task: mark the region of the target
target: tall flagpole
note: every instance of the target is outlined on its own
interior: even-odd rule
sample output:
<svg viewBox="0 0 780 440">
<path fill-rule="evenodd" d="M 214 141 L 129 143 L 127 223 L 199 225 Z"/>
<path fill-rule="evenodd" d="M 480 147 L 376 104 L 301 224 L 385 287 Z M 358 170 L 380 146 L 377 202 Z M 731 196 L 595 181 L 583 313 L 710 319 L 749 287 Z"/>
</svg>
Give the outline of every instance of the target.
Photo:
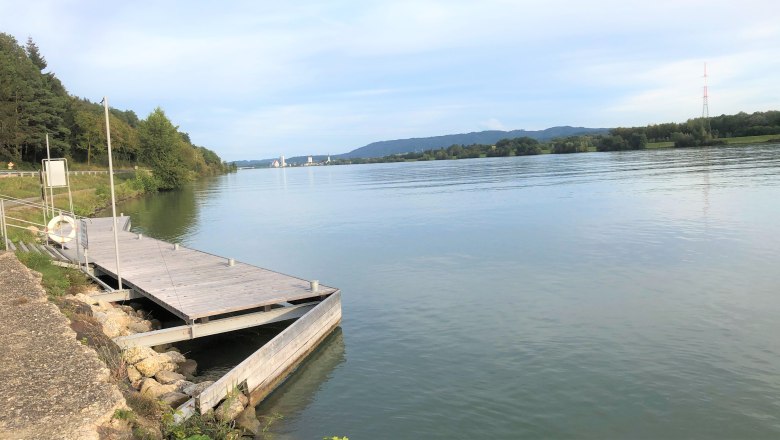
<svg viewBox="0 0 780 440">
<path fill-rule="evenodd" d="M 102 101 L 104 105 L 106 126 L 107 143 L 109 170 L 110 187 L 111 197 L 112 214 L 115 249 L 116 272 L 118 283 L 118 290 L 123 288 L 120 269 L 119 254 L 118 235 L 116 215 L 115 193 L 113 175 L 112 154 L 109 121 L 109 111 L 108 98 L 104 97 Z"/>
</svg>

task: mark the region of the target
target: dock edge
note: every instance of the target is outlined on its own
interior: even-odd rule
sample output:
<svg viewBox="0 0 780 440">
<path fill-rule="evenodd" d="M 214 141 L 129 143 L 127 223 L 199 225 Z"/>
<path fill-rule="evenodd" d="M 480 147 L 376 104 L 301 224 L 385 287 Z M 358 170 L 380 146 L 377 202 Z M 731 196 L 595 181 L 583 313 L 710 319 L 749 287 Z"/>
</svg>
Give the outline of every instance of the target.
<svg viewBox="0 0 780 440">
<path fill-rule="evenodd" d="M 206 389 L 193 401 L 186 402 L 180 409 L 185 419 L 195 408 L 202 414 L 215 406 L 236 388 L 245 385 L 250 394 L 250 405 L 254 406 L 260 402 L 282 383 L 300 364 L 309 354 L 313 352 L 328 335 L 340 325 L 342 316 L 341 299 L 341 292 L 338 290 L 326 298 L 239 364 L 212 385 Z"/>
</svg>

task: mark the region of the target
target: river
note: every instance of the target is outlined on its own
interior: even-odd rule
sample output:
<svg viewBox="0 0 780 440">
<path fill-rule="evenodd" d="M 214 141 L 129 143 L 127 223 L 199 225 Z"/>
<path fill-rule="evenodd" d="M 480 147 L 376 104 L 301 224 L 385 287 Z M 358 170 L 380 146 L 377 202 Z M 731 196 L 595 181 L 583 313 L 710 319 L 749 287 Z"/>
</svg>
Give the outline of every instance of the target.
<svg viewBox="0 0 780 440">
<path fill-rule="evenodd" d="M 745 147 L 600 153 L 368 165 L 248 170 L 200 182 L 185 190 L 124 203 L 119 209 L 132 216 L 135 228 L 147 234 L 343 289 L 343 326 L 276 392 L 257 409 L 260 416 L 281 415 L 268 429 L 269 439 L 318 439 L 328 435 L 347 435 L 350 439 L 681 438 L 780 438 L 780 146 L 755 145 Z M 226 368 L 239 360 L 216 350 L 211 363 Z"/>
</svg>

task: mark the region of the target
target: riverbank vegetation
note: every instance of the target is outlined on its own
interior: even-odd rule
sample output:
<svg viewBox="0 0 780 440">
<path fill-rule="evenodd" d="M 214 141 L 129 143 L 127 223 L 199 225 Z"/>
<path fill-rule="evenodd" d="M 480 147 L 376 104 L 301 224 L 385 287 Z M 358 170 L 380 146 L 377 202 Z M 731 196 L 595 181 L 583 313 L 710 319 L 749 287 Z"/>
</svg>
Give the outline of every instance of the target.
<svg viewBox="0 0 780 440">
<path fill-rule="evenodd" d="M 0 166 L 13 161 L 20 169 L 38 169 L 42 159 L 46 158 L 46 134 L 48 133 L 52 158 L 68 157 L 73 169 L 104 169 L 108 162 L 104 107 L 99 103 L 70 95 L 60 80 L 51 72 L 45 72 L 47 62 L 31 38 L 23 47 L 10 35 L 0 32 Z M 221 160 L 217 154 L 207 148 L 195 145 L 188 134 L 179 130 L 158 106 L 144 119 L 140 119 L 133 110 L 108 109 L 113 158 L 117 167 L 147 167 L 153 172 L 146 187 L 165 190 L 176 188 L 197 177 L 228 172 L 235 169 Z"/>
<path fill-rule="evenodd" d="M 73 201 L 73 210 L 77 215 L 88 217 L 106 208 L 110 203 L 109 177 L 106 173 L 96 175 L 78 175 L 70 177 Z M 152 179 L 151 172 L 147 170 L 138 170 L 133 172 L 117 174 L 114 178 L 116 200 L 120 201 L 135 198 L 156 190 L 156 183 L 149 183 Z M 40 183 L 38 177 L 10 177 L 0 179 L 0 194 L 18 199 L 35 199 L 34 203 L 40 203 Z M 45 224 L 42 210 L 6 201 L 5 206 L 8 216 L 22 220 L 11 222 L 17 224 L 29 222 L 39 225 Z M 35 240 L 36 232 L 33 227 L 26 229 L 8 227 L 8 237 L 14 242 Z M 59 189 L 55 191 L 54 204 L 56 210 L 70 211 L 70 205 L 68 195 Z"/>
<path fill-rule="evenodd" d="M 61 297 L 66 294 L 74 294 L 83 292 L 90 284 L 85 274 L 79 271 L 56 266 L 51 264 L 51 258 L 40 253 L 30 252 L 19 252 L 17 257 L 25 266 L 41 274 L 41 283 L 48 295 L 49 299 L 55 299 Z"/>
<path fill-rule="evenodd" d="M 643 127 L 621 127 L 610 129 L 608 134 L 571 136 L 553 139 L 547 142 L 542 142 L 526 137 L 499 140 L 495 145 L 474 144 L 470 145 L 454 145 L 444 148 L 398 154 L 377 158 L 357 158 L 332 160 L 333 164 L 352 164 L 461 159 L 487 157 L 501 157 L 544 154 L 568 154 L 572 153 L 638 150 L 649 148 L 661 148 L 674 147 L 679 148 L 720 145 L 733 145 L 764 142 L 780 142 L 780 111 L 768 111 L 749 114 L 742 112 L 735 115 L 723 115 L 708 119 L 697 118 L 681 123 L 654 124 Z"/>
</svg>

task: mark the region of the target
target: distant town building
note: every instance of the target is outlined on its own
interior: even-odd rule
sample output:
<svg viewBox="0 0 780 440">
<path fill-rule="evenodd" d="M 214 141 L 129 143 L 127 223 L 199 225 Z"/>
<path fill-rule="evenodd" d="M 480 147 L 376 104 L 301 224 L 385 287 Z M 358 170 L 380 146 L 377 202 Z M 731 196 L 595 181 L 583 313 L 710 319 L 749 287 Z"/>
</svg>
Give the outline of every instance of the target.
<svg viewBox="0 0 780 440">
<path fill-rule="evenodd" d="M 280 158 L 280 165 L 281 167 L 285 167 L 287 166 L 286 164 L 284 155 L 283 154 Z"/>
<path fill-rule="evenodd" d="M 307 158 L 307 164 L 309 164 L 309 165 L 313 164 L 313 159 L 311 155 L 310 154 Z"/>
<path fill-rule="evenodd" d="M 280 166 L 280 162 L 278 160 L 274 160 L 271 166 L 274 168 L 279 168 Z"/>
</svg>

